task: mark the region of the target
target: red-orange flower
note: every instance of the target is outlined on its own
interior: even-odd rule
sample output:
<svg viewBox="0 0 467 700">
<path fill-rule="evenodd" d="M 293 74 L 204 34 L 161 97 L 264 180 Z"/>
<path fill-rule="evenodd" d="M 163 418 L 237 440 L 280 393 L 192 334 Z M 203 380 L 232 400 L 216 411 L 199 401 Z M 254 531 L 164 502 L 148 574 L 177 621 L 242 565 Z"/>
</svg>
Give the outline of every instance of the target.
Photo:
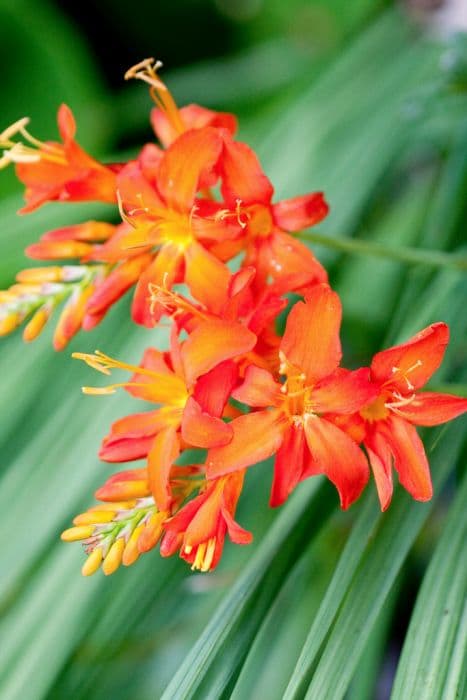
<svg viewBox="0 0 467 700">
<path fill-rule="evenodd" d="M 208 127 L 184 133 L 164 152 L 155 175 L 155 186 L 146 179 L 138 162 L 129 163 L 118 176 L 118 186 L 122 215 L 134 229 L 120 240 L 120 261 L 128 258 L 128 251 L 138 250 L 150 256 L 144 270 L 140 273 L 135 293 L 132 311 L 134 320 L 144 325 L 155 326 L 159 315 L 150 309 L 148 288 L 149 284 L 163 285 L 169 288 L 176 282 L 185 282 L 194 298 L 215 308 L 218 295 L 226 291 L 230 275 L 225 265 L 207 250 L 206 243 L 238 235 L 239 227 L 216 216 L 219 206 L 210 200 L 197 199 L 197 192 L 215 181 L 214 169 L 222 149 L 221 135 L 216 128 Z M 101 313 L 108 304 L 107 291 L 111 286 L 111 277 L 89 302 L 88 309 L 90 314 Z M 97 256 L 100 260 L 114 262 L 118 255 L 115 241 L 111 240 L 99 250 Z"/>
<path fill-rule="evenodd" d="M 85 388 L 85 393 L 108 394 L 123 385 L 132 396 L 163 406 L 153 411 L 131 415 L 119 420 L 112 425 L 111 432 L 104 440 L 99 455 L 105 461 L 122 462 L 148 458 L 148 475 L 151 491 L 159 508 L 165 510 L 170 507 L 172 496 L 169 480 L 170 471 L 183 446 L 206 448 L 227 443 L 232 437 L 231 427 L 222 418 L 227 401 L 237 380 L 237 368 L 232 358 L 250 351 L 256 341 L 256 335 L 235 321 L 216 320 L 195 329 L 183 343 L 179 343 L 176 334 L 172 333 L 171 351 L 164 353 L 152 348 L 148 348 L 139 367 L 119 362 L 101 353 L 90 355 L 75 353 L 75 357 L 82 359 L 96 369 L 108 375 L 113 367 L 135 372 L 130 381 L 101 388 Z"/>
<path fill-rule="evenodd" d="M 211 304 L 211 299 L 207 297 L 205 307 L 191 302 L 182 295 L 153 284 L 150 285 L 152 308 L 159 304 L 176 321 L 178 328 L 190 333 L 202 324 L 210 324 L 219 320 L 240 322 L 256 336 L 257 342 L 250 352 L 243 357 L 238 357 L 241 375 L 244 367 L 253 364 L 266 367 L 274 366 L 277 361 L 277 350 L 280 343 L 275 327 L 276 318 L 287 305 L 287 301 L 278 295 L 274 285 L 269 285 L 259 293 L 254 293 L 253 284 L 256 272 L 253 267 L 244 267 L 230 277 L 228 286 L 225 290 L 219 289 L 213 308 Z"/>
<path fill-rule="evenodd" d="M 467 411 L 467 399 L 433 392 L 418 392 L 426 383 L 441 364 L 449 338 L 449 329 L 445 323 L 436 323 L 429 326 L 404 343 L 378 353 L 371 362 L 371 381 L 379 392 L 374 401 L 360 410 L 358 414 L 350 417 L 348 428 L 364 443 L 374 475 L 382 510 L 386 510 L 390 503 L 393 491 L 392 464 L 396 470 L 401 484 L 417 500 L 426 501 L 432 497 L 432 486 L 429 466 L 423 444 L 414 426 L 435 426 L 446 422 Z"/>
<path fill-rule="evenodd" d="M 0 145 L 6 149 L 0 162 L 3 166 L 11 162 L 16 163 L 16 172 L 19 179 L 26 187 L 25 195 L 26 205 L 20 212 L 27 213 L 32 211 L 48 201 L 80 201 L 95 200 L 107 202 L 116 202 L 115 173 L 117 166 L 105 166 L 87 154 L 75 141 L 76 125 L 74 117 L 69 107 L 63 104 L 58 111 L 58 128 L 63 143 L 41 142 L 30 135 L 26 129 L 28 119 L 21 120 L 0 134 Z M 12 140 L 18 133 L 23 137 L 27 145 Z"/>
<path fill-rule="evenodd" d="M 288 283 L 288 290 L 298 289 L 313 282 L 327 282 L 326 271 L 307 247 L 288 234 L 319 223 L 327 214 L 329 209 L 322 193 L 318 192 L 296 197 L 273 204 L 272 199 L 274 192 L 273 186 L 263 171 L 256 155 L 247 145 L 224 135 L 224 146 L 219 168 L 222 180 L 221 190 L 227 209 L 235 212 L 244 230 L 245 239 L 241 246 L 247 251 L 244 264 L 256 266 L 256 285 L 261 288 L 270 278 Z M 215 249 L 221 256 L 224 244 L 221 242 Z"/>
<path fill-rule="evenodd" d="M 237 472 L 229 476 L 220 478 L 207 483 L 205 491 L 189 502 L 169 520 L 164 525 L 165 532 L 161 541 L 160 550 L 162 556 L 170 556 L 180 549 L 180 556 L 191 564 L 193 569 L 198 569 L 204 572 L 212 570 L 216 567 L 222 554 L 226 533 L 235 544 L 249 544 L 252 540 L 252 535 L 237 524 L 234 519 L 237 503 L 243 486 L 244 472 Z"/>
<path fill-rule="evenodd" d="M 291 309 L 280 348 L 280 373 L 286 378 L 283 384 L 278 383 L 268 371 L 253 365 L 247 369 L 244 383 L 232 393 L 234 398 L 248 405 L 262 410 L 243 415 L 230 422 L 234 437 L 227 445 L 209 450 L 206 462 L 208 477 L 215 478 L 252 465 L 276 453 L 275 469 L 271 497 L 271 505 L 279 505 L 285 500 L 299 481 L 314 474 L 325 473 L 338 489 L 342 508 L 347 508 L 360 494 L 368 479 L 368 465 L 364 455 L 355 442 L 327 418 L 327 413 L 350 414 L 367 404 L 375 397 L 376 391 L 369 381 L 369 369 L 363 369 L 352 372 L 339 369 L 341 350 L 339 335 L 341 316 L 341 305 L 338 296 L 325 284 L 313 286 L 303 302 L 299 302 Z"/>
</svg>

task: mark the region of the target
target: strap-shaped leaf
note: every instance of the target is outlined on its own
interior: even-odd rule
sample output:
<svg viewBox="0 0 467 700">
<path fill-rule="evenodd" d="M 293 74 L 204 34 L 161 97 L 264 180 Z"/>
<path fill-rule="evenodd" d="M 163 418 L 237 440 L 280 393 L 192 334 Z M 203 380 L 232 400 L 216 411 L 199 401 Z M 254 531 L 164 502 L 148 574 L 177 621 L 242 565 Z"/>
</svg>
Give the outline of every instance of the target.
<svg viewBox="0 0 467 700">
<path fill-rule="evenodd" d="M 466 604 L 467 580 L 467 521 L 465 514 L 467 495 L 467 479 L 466 475 L 451 508 L 442 534 L 423 580 L 404 645 L 393 689 L 392 700 L 421 697 L 427 700 L 462 697 L 462 684 L 467 643 Z"/>
<path fill-rule="evenodd" d="M 285 696 L 287 700 L 301 697 L 305 686 L 310 682 L 306 698 L 338 699 L 344 696 L 367 640 L 409 550 L 429 514 L 432 504 L 415 503 L 400 492 L 389 510 L 380 520 L 378 529 L 368 546 L 362 561 L 357 560 L 346 571 L 346 579 L 339 584 L 338 594 L 331 603 L 334 613 L 329 614 L 325 606 L 329 601 L 325 601 L 312 627 Z M 445 431 L 431 457 L 436 491 L 438 491 L 449 474 L 462 446 L 463 426 L 460 422 Z M 350 540 L 342 556 L 351 558 Z"/>
</svg>

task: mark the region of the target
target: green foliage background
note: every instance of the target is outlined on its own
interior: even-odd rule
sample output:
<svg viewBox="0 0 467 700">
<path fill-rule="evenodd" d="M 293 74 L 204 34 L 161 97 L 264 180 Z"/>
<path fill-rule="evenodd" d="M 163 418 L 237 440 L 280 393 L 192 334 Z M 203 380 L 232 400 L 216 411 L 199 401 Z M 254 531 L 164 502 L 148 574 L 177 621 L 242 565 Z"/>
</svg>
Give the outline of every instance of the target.
<svg viewBox="0 0 467 700">
<path fill-rule="evenodd" d="M 302 485 L 279 513 L 267 509 L 270 468 L 265 464 L 250 470 L 238 520 L 256 535 L 250 548 L 227 546 L 221 566 L 213 575 L 194 575 L 177 559 L 161 560 L 155 551 L 109 578 L 84 579 L 78 574 L 83 558 L 79 546 L 63 545 L 57 535 L 91 501 L 92 493 L 113 469 L 97 461 L 96 450 L 111 421 L 135 407 L 129 397 L 97 398 L 81 396 L 79 385 L 91 382 L 88 369 L 70 361 L 70 352 L 53 354 L 48 331 L 33 346 L 23 346 L 19 333 L 1 341 L 0 499 L 1 531 L 0 624 L 0 697 L 4 700 L 53 698 L 100 699 L 197 698 L 351 700 L 379 698 L 436 700 L 462 698 L 465 688 L 467 550 L 466 537 L 465 419 L 425 434 L 437 493 L 431 504 L 415 503 L 397 489 L 390 511 L 381 516 L 373 487 L 349 513 L 338 512 L 336 492 L 317 477 Z M 240 113 L 242 138 L 252 142 L 281 197 L 323 188 L 333 211 L 319 230 L 327 236 L 445 251 L 465 251 L 467 172 L 467 42 L 464 35 L 444 40 L 421 28 L 398 6 L 375 0 L 208 1 L 142 2 L 129 13 L 128 3 L 108 0 L 76 6 L 39 0 L 0 1 L 1 127 L 28 113 L 34 134 L 47 139 L 55 132 L 55 110 L 62 100 L 77 112 L 80 142 L 98 156 L 114 156 L 149 138 L 147 94 L 142 86 L 117 84 L 116 76 L 149 53 L 166 60 L 165 76 L 180 103 L 192 101 Z M 445 320 L 452 326 L 452 341 L 445 364 L 432 383 L 465 394 L 467 378 L 467 279 L 459 270 L 418 267 L 370 257 L 343 256 L 324 248 L 317 251 L 344 301 L 343 337 L 349 365 L 364 363 L 381 347 L 406 338 L 432 321 Z M 52 227 L 110 213 L 104 206 L 51 205 L 25 218 L 16 217 L 21 192 L 11 173 L 3 172 L 0 182 L 0 284 L 4 289 L 24 263 L 22 248 Z M 136 362 L 145 344 L 166 342 L 163 331 L 148 332 L 131 326 L 125 301 L 95 332 L 77 337 L 69 350 L 101 350 Z"/>
</svg>

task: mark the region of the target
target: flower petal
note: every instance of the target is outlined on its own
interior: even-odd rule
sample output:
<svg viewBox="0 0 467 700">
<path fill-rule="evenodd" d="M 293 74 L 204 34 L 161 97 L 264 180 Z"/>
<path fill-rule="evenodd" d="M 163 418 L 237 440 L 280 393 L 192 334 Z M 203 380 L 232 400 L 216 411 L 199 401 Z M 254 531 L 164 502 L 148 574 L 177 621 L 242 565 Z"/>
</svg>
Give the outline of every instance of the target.
<svg viewBox="0 0 467 700">
<path fill-rule="evenodd" d="M 165 307 L 158 303 L 151 303 L 150 284 L 166 287 L 170 289 L 178 277 L 183 257 L 178 247 L 169 243 L 162 246 L 151 264 L 142 273 L 137 283 L 134 294 L 132 306 L 132 319 L 139 324 L 151 328 L 156 325 L 165 311 Z"/>
<path fill-rule="evenodd" d="M 329 211 L 329 207 L 322 192 L 316 192 L 281 201 L 273 206 L 273 214 L 275 222 L 280 228 L 286 231 L 296 232 L 314 225 L 318 223 L 326 217 Z"/>
<path fill-rule="evenodd" d="M 423 386 L 439 367 L 442 361 L 449 339 L 449 328 L 445 323 L 439 322 L 429 326 L 412 337 L 409 341 L 376 354 L 371 364 L 372 376 L 376 382 L 389 383 L 391 387 L 403 393 L 408 393 Z"/>
<path fill-rule="evenodd" d="M 369 382 L 370 372 L 369 368 L 361 368 L 355 371 L 340 369 L 317 384 L 313 390 L 312 396 L 313 412 L 320 413 L 351 414 L 376 399 L 380 392 L 378 385 Z"/>
<path fill-rule="evenodd" d="M 234 358 L 250 351 L 256 343 L 257 339 L 255 335 L 241 324 L 233 321 L 213 320 L 201 323 L 190 335 L 184 343 L 181 350 L 182 358 L 187 384 L 191 385 L 200 376 L 206 373 L 223 361 Z"/>
<path fill-rule="evenodd" d="M 342 312 L 340 300 L 337 294 L 327 284 L 320 284 L 310 290 L 305 302 L 297 302 L 293 307 L 288 317 L 285 331 L 280 348 L 287 361 L 306 375 L 308 383 L 314 383 L 335 371 L 340 361 L 342 354 L 339 334 Z"/>
<path fill-rule="evenodd" d="M 304 430 L 302 425 L 296 426 L 292 424 L 285 434 L 283 442 L 277 453 L 274 468 L 274 475 L 270 499 L 270 507 L 276 507 L 284 503 L 301 479 L 304 465 L 305 453 L 308 449 L 306 446 Z"/>
<path fill-rule="evenodd" d="M 62 103 L 58 109 L 57 120 L 60 136 L 63 142 L 67 142 L 73 140 L 76 134 L 76 122 L 73 114 L 69 106 L 63 103 Z"/>
<path fill-rule="evenodd" d="M 223 151 L 220 163 L 222 182 L 221 191 L 228 207 L 236 207 L 237 200 L 241 200 L 242 205 L 257 203 L 269 204 L 273 195 L 273 186 L 263 171 L 256 155 L 252 149 L 244 143 L 234 141 L 229 138 L 225 138 Z"/>
<path fill-rule="evenodd" d="M 461 397 L 445 394 L 430 392 L 423 392 L 416 395 L 412 401 L 401 407 L 393 410 L 404 419 L 416 425 L 423 426 L 432 426 L 439 425 L 455 418 L 461 415 L 467 411 L 467 399 Z"/>
<path fill-rule="evenodd" d="M 228 360 L 219 364 L 209 372 L 200 377 L 196 383 L 193 395 L 196 400 L 202 409 L 212 416 L 221 417 L 224 411 L 227 402 L 237 381 L 238 375 L 238 368 L 236 363 L 231 360 Z"/>
<path fill-rule="evenodd" d="M 222 146 L 222 140 L 218 131 L 210 126 L 185 132 L 168 148 L 161 161 L 157 178 L 158 189 L 169 207 L 181 212 L 189 212 L 193 206 L 200 180 L 206 176 L 214 167 L 219 158 Z"/>
<path fill-rule="evenodd" d="M 222 508 L 221 512 L 227 527 L 230 540 L 235 544 L 246 545 L 251 543 L 253 539 L 252 533 L 241 527 L 233 518 L 230 512 L 226 508 Z"/>
<path fill-rule="evenodd" d="M 118 420 L 112 424 L 110 434 L 104 439 L 108 442 L 125 437 L 136 438 L 152 436 L 157 432 L 158 416 L 161 411 L 157 410 L 148 412 L 133 414 Z"/>
<path fill-rule="evenodd" d="M 163 204 L 156 190 L 146 178 L 143 174 L 140 163 L 136 161 L 131 161 L 118 173 L 117 180 L 117 187 L 120 199 L 124 210 L 129 213 L 132 220 L 140 217 L 147 218 L 147 213 L 153 210 L 160 210 Z"/>
<path fill-rule="evenodd" d="M 209 450 L 206 461 L 207 474 L 210 479 L 239 470 L 268 458 L 276 452 L 282 443 L 284 432 L 288 423 L 287 419 L 277 410 L 268 411 L 264 410 L 238 417 L 229 424 L 233 431 L 233 438 L 227 445 Z"/>
<path fill-rule="evenodd" d="M 198 243 L 194 242 L 185 249 L 185 262 L 186 266 L 185 281 L 194 299 L 201 303 L 209 310 L 216 314 L 220 312 L 225 302 L 231 275 L 227 267 Z"/>
<path fill-rule="evenodd" d="M 281 395 L 281 385 L 275 381 L 271 373 L 267 370 L 251 364 L 246 370 L 244 382 L 236 389 L 232 393 L 233 398 L 252 407 L 264 407 L 277 406 L 280 401 Z"/>
<path fill-rule="evenodd" d="M 111 441 L 107 444 L 105 438 L 99 452 L 99 458 L 103 461 L 114 463 L 127 462 L 145 458 L 148 454 L 153 444 L 154 436 L 146 436 L 148 437 L 132 438 L 122 437 Z"/>
<path fill-rule="evenodd" d="M 157 434 L 153 442 L 151 450 L 148 456 L 148 476 L 150 489 L 156 503 L 160 510 L 167 510 L 170 508 L 172 497 L 169 479 L 172 466 L 179 455 L 180 450 L 179 441 L 176 429 L 173 427 L 168 427 Z"/>
<path fill-rule="evenodd" d="M 401 418 L 392 416 L 381 426 L 385 438 L 390 447 L 394 457 L 394 466 L 399 476 L 399 480 L 402 485 L 416 500 L 427 501 L 431 499 L 433 492 L 429 466 L 423 444 L 414 426 Z"/>
<path fill-rule="evenodd" d="M 366 457 L 356 443 L 341 430 L 328 421 L 311 415 L 305 421 L 305 434 L 309 449 L 320 470 L 325 474 L 336 487 L 338 491 L 342 508 L 347 509 L 361 494 L 369 478 L 369 471 Z"/>
<path fill-rule="evenodd" d="M 369 430 L 364 442 L 374 477 L 381 508 L 383 512 L 387 509 L 391 502 L 393 490 L 392 469 L 392 455 L 391 450 L 382 433 L 376 428 L 373 430 Z"/>
<path fill-rule="evenodd" d="M 275 281 L 273 288 L 276 294 L 282 294 L 292 289 L 299 289 L 305 286 L 321 282 L 327 282 L 328 278 L 326 271 L 308 247 L 288 234 L 275 231 L 268 240 L 268 246 L 264 248 L 262 255 L 268 255 L 269 273 Z"/>
<path fill-rule="evenodd" d="M 187 130 L 194 129 L 199 129 L 208 126 L 218 128 L 227 129 L 232 135 L 236 132 L 237 126 L 237 122 L 236 118 L 233 114 L 222 112 L 216 112 L 195 104 L 190 104 L 179 109 L 179 114 L 184 125 Z M 151 123 L 155 133 L 162 145 L 167 148 L 179 136 L 179 132 L 173 127 L 165 112 L 155 107 L 151 112 Z"/>
<path fill-rule="evenodd" d="M 184 410 L 181 428 L 183 440 L 190 445 L 195 447 L 204 448 L 216 447 L 227 444 L 232 439 L 233 433 L 232 429 L 229 424 L 223 422 L 220 418 L 214 417 L 203 411 L 200 406 L 194 398 L 190 397 L 187 402 Z"/>
<path fill-rule="evenodd" d="M 87 304 L 87 314 L 99 315 L 105 312 L 111 306 L 136 283 L 140 276 L 152 260 L 152 255 L 148 254 L 143 254 L 125 261 L 116 267 L 97 287 Z"/>
</svg>

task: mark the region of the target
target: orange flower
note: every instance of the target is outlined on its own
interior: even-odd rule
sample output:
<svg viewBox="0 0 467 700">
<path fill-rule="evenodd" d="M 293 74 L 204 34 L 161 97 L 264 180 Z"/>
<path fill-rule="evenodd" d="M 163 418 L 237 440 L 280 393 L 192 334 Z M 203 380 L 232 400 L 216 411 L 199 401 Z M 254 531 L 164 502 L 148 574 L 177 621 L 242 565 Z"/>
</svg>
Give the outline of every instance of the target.
<svg viewBox="0 0 467 700">
<path fill-rule="evenodd" d="M 125 166 L 118 176 L 118 189 L 123 219 L 134 229 L 119 240 L 120 254 L 112 240 L 101 248 L 96 257 L 105 261 L 108 252 L 112 261 L 126 259 L 129 251 L 139 250 L 151 255 L 144 271 L 140 274 L 135 293 L 132 312 L 135 322 L 152 327 L 158 322 L 158 315 L 151 312 L 148 300 L 148 287 L 150 283 L 170 287 L 176 282 L 185 282 L 194 298 L 213 307 L 218 294 L 225 292 L 229 279 L 229 272 L 225 265 L 207 250 L 205 243 L 239 236 L 240 226 L 222 220 L 216 215 L 220 207 L 209 199 L 196 199 L 197 192 L 215 182 L 214 169 L 223 146 L 219 131 L 211 127 L 185 132 L 164 152 L 157 169 L 155 187 L 147 180 L 139 163 L 135 161 Z M 98 297 L 90 300 L 88 308 L 90 315 L 102 306 Z"/>
<path fill-rule="evenodd" d="M 308 248 L 288 234 L 319 223 L 328 214 L 328 207 L 322 193 L 313 193 L 272 204 L 273 186 L 262 170 L 256 155 L 246 144 L 236 141 L 224 134 L 222 155 L 219 161 L 219 169 L 222 180 L 221 190 L 227 209 L 234 211 L 244 230 L 245 239 L 243 245 L 246 249 L 245 265 L 254 265 L 257 270 L 256 285 L 261 288 L 270 278 L 283 281 L 289 292 L 316 282 L 327 282 L 327 273 Z M 212 249 L 221 256 L 224 243 Z M 231 218 L 231 212 L 224 215 Z"/>
<path fill-rule="evenodd" d="M 84 392 L 90 394 L 111 394 L 119 387 L 124 387 L 134 396 L 163 406 L 151 412 L 127 416 L 114 423 L 110 433 L 104 440 L 99 455 L 104 461 L 117 462 L 130 461 L 147 457 L 150 489 L 157 504 L 163 511 L 169 508 L 173 497 L 169 481 L 170 471 L 184 445 L 206 448 L 227 443 L 232 437 L 231 427 L 222 418 L 227 401 L 237 380 L 237 366 L 231 359 L 249 351 L 256 341 L 256 336 L 237 322 L 217 320 L 199 327 L 181 345 L 173 332 L 170 352 L 163 353 L 151 348 L 146 351 L 139 367 L 119 362 L 97 351 L 93 356 L 75 352 L 74 357 L 86 361 L 91 367 L 110 375 L 110 369 L 118 368 L 135 372 L 130 381 L 101 388 L 84 388 Z"/>
<path fill-rule="evenodd" d="M 234 519 L 237 503 L 243 486 L 244 472 L 237 473 L 207 483 L 205 491 L 190 501 L 170 519 L 164 525 L 165 532 L 161 541 L 160 550 L 162 556 L 170 556 L 180 549 L 180 556 L 191 564 L 193 570 L 197 569 L 206 572 L 215 569 L 221 557 L 226 533 L 235 544 L 249 544 L 252 540 L 252 535 L 237 524 Z"/>
<path fill-rule="evenodd" d="M 211 299 L 207 298 L 205 307 L 191 302 L 182 295 L 150 283 L 151 301 L 152 310 L 159 304 L 176 321 L 178 328 L 190 333 L 202 324 L 219 320 L 239 322 L 256 335 L 257 341 L 252 350 L 243 357 L 237 357 L 241 374 L 246 366 L 253 363 L 267 368 L 277 362 L 277 350 L 281 340 L 275 329 L 275 323 L 278 316 L 287 306 L 287 301 L 278 295 L 274 285 L 267 286 L 258 294 L 252 289 L 256 271 L 251 267 L 243 267 L 237 272 L 231 275 L 227 289 L 218 291 L 214 307 L 210 306 Z"/>
<path fill-rule="evenodd" d="M 69 107 L 63 104 L 58 111 L 58 122 L 59 132 L 63 143 L 42 142 L 33 137 L 26 129 L 29 120 L 25 118 L 20 120 L 0 134 L 0 147 L 5 148 L 0 166 L 5 166 L 12 162 L 16 164 L 16 172 L 19 179 L 26 187 L 25 195 L 26 205 L 20 213 L 29 213 L 48 201 L 80 201 L 95 200 L 107 202 L 116 202 L 115 173 L 119 166 L 105 166 L 89 156 L 74 140 L 76 129 L 75 119 Z M 18 133 L 24 138 L 26 144 L 12 140 Z"/>
<path fill-rule="evenodd" d="M 433 392 L 418 392 L 426 383 L 441 364 L 449 338 L 449 329 L 445 323 L 436 323 L 429 326 L 404 343 L 378 353 L 371 362 L 371 381 L 377 389 L 377 395 L 374 401 L 360 410 L 358 414 L 350 417 L 348 429 L 361 431 L 360 438 L 364 443 L 374 475 L 382 510 L 386 510 L 392 498 L 392 464 L 397 471 L 400 483 L 416 500 L 425 501 L 432 498 L 432 486 L 429 466 L 424 447 L 414 426 L 435 426 L 446 422 L 467 411 L 467 399 Z"/>
<path fill-rule="evenodd" d="M 283 384 L 278 383 L 267 370 L 252 365 L 247 369 L 244 383 L 233 392 L 233 397 L 250 406 L 262 409 L 236 418 L 230 424 L 234 436 L 227 445 L 210 449 L 206 462 L 208 478 L 214 478 L 240 470 L 276 454 L 275 469 L 270 504 L 276 506 L 284 501 L 299 481 L 315 474 L 324 473 L 335 485 L 338 490 L 342 508 L 347 508 L 360 494 L 368 479 L 368 465 L 365 457 L 354 441 L 327 418 L 327 413 L 350 414 L 372 401 L 377 390 L 369 383 L 369 371 L 365 369 L 349 372 L 338 368 L 342 353 L 339 337 L 341 306 L 338 296 L 325 283 L 312 288 L 304 302 L 297 302 L 290 312 L 279 352 L 280 364 L 279 372 L 286 378 Z"/>
</svg>

